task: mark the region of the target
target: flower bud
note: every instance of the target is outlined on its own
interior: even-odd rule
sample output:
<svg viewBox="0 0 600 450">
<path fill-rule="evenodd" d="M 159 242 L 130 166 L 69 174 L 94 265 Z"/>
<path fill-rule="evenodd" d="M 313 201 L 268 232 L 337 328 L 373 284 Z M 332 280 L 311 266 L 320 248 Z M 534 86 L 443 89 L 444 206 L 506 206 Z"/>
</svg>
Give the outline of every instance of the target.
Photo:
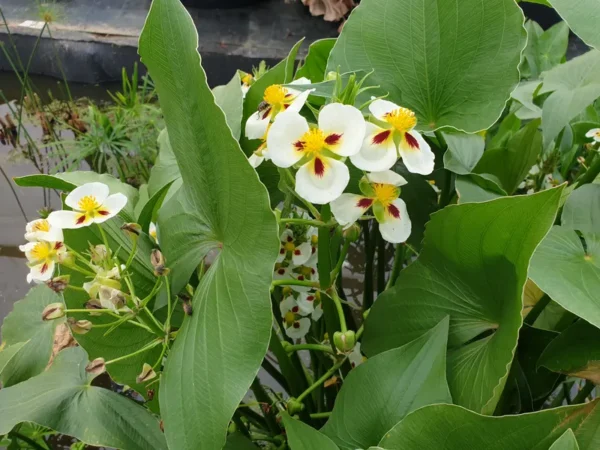
<svg viewBox="0 0 600 450">
<path fill-rule="evenodd" d="M 151 263 L 154 268 L 154 272 L 155 276 L 164 276 L 169 273 L 169 269 L 165 267 L 165 262 L 164 257 L 161 251 L 157 249 L 154 249 L 151 254 Z"/>
<path fill-rule="evenodd" d="M 290 415 L 293 415 L 301 412 L 304 408 L 304 407 L 303 403 L 298 401 L 296 398 L 292 397 L 288 400 L 287 404 L 287 408 Z"/>
<path fill-rule="evenodd" d="M 47 207 L 40 208 L 37 212 L 41 219 L 47 219 L 47 218 L 52 211 L 52 209 Z"/>
<path fill-rule="evenodd" d="M 141 231 L 141 227 L 139 224 L 135 223 L 126 223 L 121 226 L 121 230 L 123 230 L 129 237 L 133 239 L 137 239 L 139 236 Z"/>
<path fill-rule="evenodd" d="M 106 367 L 105 360 L 102 358 L 96 358 L 88 364 L 85 368 L 86 372 L 96 376 L 101 374 L 105 372 L 106 371 Z"/>
<path fill-rule="evenodd" d="M 64 291 L 67 287 L 70 280 L 70 276 L 68 275 L 64 275 L 62 276 L 54 277 L 54 278 L 46 282 L 46 285 L 56 293 L 60 293 Z"/>
<path fill-rule="evenodd" d="M 193 308 L 190 300 L 183 300 L 182 304 L 185 315 L 192 316 L 193 312 Z"/>
<path fill-rule="evenodd" d="M 70 316 L 67 321 L 68 321 L 72 332 L 76 334 L 86 334 L 91 330 L 93 325 L 91 321 L 87 320 L 76 320 Z"/>
<path fill-rule="evenodd" d="M 357 223 L 354 223 L 348 227 L 343 233 L 344 238 L 351 242 L 355 242 L 359 239 L 361 230 L 360 227 Z"/>
<path fill-rule="evenodd" d="M 84 307 L 91 310 L 98 309 L 104 309 L 98 299 L 90 299 L 89 301 L 85 303 Z M 100 313 L 90 313 L 90 315 L 100 315 Z"/>
<path fill-rule="evenodd" d="M 65 314 L 65 308 L 64 304 L 60 302 L 56 302 L 48 305 L 45 307 L 42 313 L 42 320 L 46 321 L 51 320 L 57 319 L 63 317 Z"/>
<path fill-rule="evenodd" d="M 92 246 L 90 247 L 90 251 L 91 259 L 93 263 L 98 264 L 105 260 L 107 257 L 108 252 L 105 246 L 100 244 L 101 245 Z"/>
<path fill-rule="evenodd" d="M 137 376 L 136 381 L 139 385 L 146 382 L 154 378 L 157 376 L 155 372 L 152 367 L 148 364 L 144 362 L 142 372 Z"/>
<path fill-rule="evenodd" d="M 582 165 L 585 163 L 585 158 L 582 156 L 578 156 L 577 158 L 577 162 Z"/>
<path fill-rule="evenodd" d="M 354 330 L 348 330 L 344 333 L 340 332 L 335 332 L 333 338 L 334 344 L 338 351 L 342 353 L 346 353 L 352 350 L 356 342 L 356 338 Z"/>
</svg>

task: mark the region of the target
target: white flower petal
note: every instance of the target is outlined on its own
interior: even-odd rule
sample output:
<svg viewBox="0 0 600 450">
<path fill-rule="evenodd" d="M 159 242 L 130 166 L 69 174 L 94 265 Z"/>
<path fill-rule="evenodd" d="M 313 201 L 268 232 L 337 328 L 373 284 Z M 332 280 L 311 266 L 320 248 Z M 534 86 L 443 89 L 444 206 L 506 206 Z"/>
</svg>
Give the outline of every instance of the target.
<svg viewBox="0 0 600 450">
<path fill-rule="evenodd" d="M 262 139 L 267 131 L 270 120 L 270 111 L 265 110 L 263 111 L 257 111 L 251 115 L 248 119 L 246 123 L 245 130 L 245 136 L 249 139 Z"/>
<path fill-rule="evenodd" d="M 366 131 L 360 151 L 356 154 L 350 157 L 351 161 L 357 168 L 368 171 L 384 171 L 389 169 L 394 166 L 398 158 L 396 147 L 393 138 L 392 130 L 381 128 L 369 122 L 366 122 Z"/>
<path fill-rule="evenodd" d="M 300 339 L 304 337 L 308 332 L 311 324 L 310 319 L 306 318 L 301 318 L 293 323 L 290 327 L 286 328 L 286 335 L 292 339 Z"/>
<path fill-rule="evenodd" d="M 334 200 L 340 196 L 348 185 L 350 177 L 348 168 L 344 163 L 330 158 L 316 158 L 313 160 L 303 165 L 296 173 L 296 191 L 301 197 L 310 202 L 316 204 L 326 204 Z M 320 176 L 316 173 L 320 167 L 322 163 L 322 168 Z"/>
<path fill-rule="evenodd" d="M 402 176 L 395 172 L 390 170 L 379 172 L 374 172 L 367 174 L 367 179 L 372 183 L 384 184 L 388 184 L 396 186 L 402 186 L 407 184 L 407 180 Z"/>
<path fill-rule="evenodd" d="M 345 193 L 338 198 L 331 202 L 330 207 L 331 207 L 331 211 L 338 223 L 343 226 L 351 224 L 359 219 L 370 207 L 373 201 L 366 197 L 353 194 Z"/>
<path fill-rule="evenodd" d="M 275 268 L 273 274 L 273 279 L 276 280 L 289 278 L 290 273 L 288 268 L 278 267 L 280 268 Z"/>
<path fill-rule="evenodd" d="M 36 265 L 31 267 L 27 279 L 28 282 L 35 281 L 43 282 L 47 281 L 51 279 L 53 275 L 55 267 L 55 263 L 53 261 L 49 261 L 49 262 Z"/>
<path fill-rule="evenodd" d="M 366 129 L 365 121 L 360 111 L 356 108 L 352 106 L 339 103 L 333 103 L 325 106 L 319 114 L 318 121 L 319 128 L 324 132 L 326 136 L 333 136 L 337 138 L 337 144 L 331 149 L 337 154 L 343 156 L 350 156 L 359 152 L 361 148 L 364 138 Z"/>
<path fill-rule="evenodd" d="M 253 168 L 259 167 L 262 162 L 263 162 L 265 158 L 261 156 L 259 156 L 255 153 L 253 153 L 248 159 L 249 162 Z"/>
<path fill-rule="evenodd" d="M 414 131 L 414 130 L 406 134 L 399 147 L 399 152 L 406 167 L 410 172 L 425 175 L 430 174 L 434 168 L 434 162 L 435 156 L 429 145 L 418 132 Z"/>
<path fill-rule="evenodd" d="M 109 188 L 106 184 L 98 182 L 93 182 L 82 185 L 76 188 L 69 193 L 65 199 L 65 204 L 71 208 L 79 211 L 79 201 L 84 197 L 89 196 L 93 196 L 98 203 L 98 204 L 102 204 L 109 195 Z"/>
<path fill-rule="evenodd" d="M 296 90 L 289 89 L 288 91 L 296 96 L 289 105 L 286 111 L 294 112 L 299 113 L 302 108 L 306 102 L 309 96 L 315 89 L 308 89 L 302 92 L 294 91 Z"/>
<path fill-rule="evenodd" d="M 595 129 L 590 129 L 586 134 L 585 136 L 589 138 L 595 137 L 596 135 L 600 133 L 600 128 L 593 128 Z"/>
<path fill-rule="evenodd" d="M 267 138 L 267 146 L 269 149 L 269 155 L 274 164 L 280 167 L 287 168 L 298 162 L 304 155 L 303 151 L 297 149 L 294 145 L 305 133 L 309 131 L 309 125 L 305 118 L 296 112 L 288 111 L 278 114 L 271 128 Z"/>
<path fill-rule="evenodd" d="M 292 296 L 288 296 L 280 302 L 279 306 L 280 308 L 281 317 L 285 317 L 286 314 L 291 311 L 296 307 L 298 306 L 295 300 Z"/>
<path fill-rule="evenodd" d="M 149 234 L 152 239 L 158 244 L 157 228 L 155 223 L 154 222 L 150 222 L 149 229 Z"/>
<path fill-rule="evenodd" d="M 305 316 L 312 313 L 314 309 L 315 296 L 313 292 L 306 293 L 300 293 L 296 302 L 300 310 L 300 314 Z"/>
<path fill-rule="evenodd" d="M 315 321 L 317 321 L 322 317 L 323 313 L 322 303 L 319 303 L 315 308 L 311 315 L 311 318 Z"/>
<path fill-rule="evenodd" d="M 292 253 L 292 261 L 294 265 L 299 266 L 304 264 L 308 261 L 312 254 L 312 247 L 310 242 L 305 242 L 300 245 L 296 247 Z"/>
<path fill-rule="evenodd" d="M 382 99 L 378 99 L 374 101 L 368 106 L 370 111 L 376 119 L 380 120 L 384 120 L 386 114 L 391 112 L 400 108 L 400 106 L 392 102 Z"/>
<path fill-rule="evenodd" d="M 63 233 L 61 228 L 53 226 L 45 219 L 37 219 L 26 224 L 26 232 L 24 236 L 27 241 L 47 241 L 52 242 L 59 241 L 63 241 L 64 239 Z"/>
<path fill-rule="evenodd" d="M 311 80 L 305 77 L 301 77 L 297 79 L 288 84 L 293 85 L 304 85 L 313 83 L 311 81 Z"/>
<path fill-rule="evenodd" d="M 77 223 L 82 214 L 74 211 L 61 210 L 53 212 L 48 216 L 48 220 L 52 226 L 55 226 L 64 229 L 75 229 L 84 227 L 89 225 L 94 222 L 87 218 L 83 221 L 81 223 Z"/>
<path fill-rule="evenodd" d="M 388 207 L 385 213 L 385 222 L 379 224 L 379 228 L 382 236 L 386 241 L 393 243 L 401 243 L 407 240 L 411 233 L 411 222 L 407 210 L 405 202 L 401 199 L 397 199 L 392 202 L 392 206 Z"/>
<path fill-rule="evenodd" d="M 282 232 L 280 236 L 280 242 L 285 243 L 289 242 L 293 242 L 294 238 L 294 235 L 292 230 L 288 228 L 287 228 L 282 231 Z"/>
<path fill-rule="evenodd" d="M 116 215 L 124 208 L 127 203 L 128 199 L 124 194 L 120 193 L 116 193 L 107 197 L 103 203 L 100 209 L 103 213 L 102 215 L 98 215 L 92 220 L 96 223 L 102 223 L 108 220 Z"/>
<path fill-rule="evenodd" d="M 352 351 L 348 356 L 348 358 L 352 367 L 353 368 L 354 368 L 363 363 L 365 359 L 361 352 L 361 343 L 359 342 L 355 344 L 355 346 Z"/>
</svg>

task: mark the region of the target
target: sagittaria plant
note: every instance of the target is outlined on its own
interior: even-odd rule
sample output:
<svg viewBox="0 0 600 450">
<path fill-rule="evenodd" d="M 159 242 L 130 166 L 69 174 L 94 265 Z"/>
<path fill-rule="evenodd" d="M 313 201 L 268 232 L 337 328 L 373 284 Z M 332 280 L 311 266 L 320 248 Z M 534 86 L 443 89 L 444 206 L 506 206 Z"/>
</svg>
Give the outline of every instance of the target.
<svg viewBox="0 0 600 450">
<path fill-rule="evenodd" d="M 138 50 L 155 84 L 167 126 L 159 136 L 160 153 L 147 185 L 137 190 L 109 176 L 86 171 L 18 178 L 18 186 L 45 186 L 64 193 L 63 208 L 26 225 L 24 251 L 34 287 L 3 322 L 0 358 L 0 434 L 11 448 L 48 448 L 44 437 L 56 432 L 77 438 L 77 444 L 129 449 L 290 449 L 294 450 L 599 449 L 600 412 L 595 387 L 600 357 L 600 186 L 599 182 L 600 54 L 595 48 L 565 63 L 570 28 L 593 47 L 600 42 L 592 11 L 598 10 L 595 0 L 549 0 L 567 20 L 545 31 L 524 17 L 514 0 L 363 0 L 348 19 L 339 38 L 313 42 L 299 68 L 296 63 L 300 43 L 275 67 L 236 73 L 228 84 L 209 89 L 201 63 L 195 26 L 179 0 L 153 0 Z M 113 380 L 110 391 L 95 380 Z"/>
</svg>

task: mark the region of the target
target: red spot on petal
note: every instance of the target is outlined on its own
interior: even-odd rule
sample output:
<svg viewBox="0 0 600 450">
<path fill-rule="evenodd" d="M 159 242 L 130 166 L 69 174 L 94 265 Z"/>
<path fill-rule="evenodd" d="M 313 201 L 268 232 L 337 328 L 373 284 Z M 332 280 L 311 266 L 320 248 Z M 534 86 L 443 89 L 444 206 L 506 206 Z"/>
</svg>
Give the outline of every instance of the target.
<svg viewBox="0 0 600 450">
<path fill-rule="evenodd" d="M 271 112 L 271 108 L 269 106 L 269 108 L 265 110 L 262 116 L 262 120 L 263 120 L 269 117 L 269 116 Z"/>
<path fill-rule="evenodd" d="M 297 313 L 299 311 L 299 307 L 298 306 L 294 306 L 291 310 L 292 312 Z"/>
<path fill-rule="evenodd" d="M 409 133 L 405 133 L 405 137 L 408 144 L 411 148 L 415 149 L 419 149 L 419 144 L 416 138 Z"/>
<path fill-rule="evenodd" d="M 316 273 L 315 269 L 311 269 L 311 273 L 314 275 Z"/>
<path fill-rule="evenodd" d="M 385 130 L 373 136 L 372 143 L 378 145 L 383 143 L 390 136 L 391 132 L 391 130 Z"/>
<path fill-rule="evenodd" d="M 279 249 L 281 250 L 280 251 L 279 253 L 283 255 L 284 254 L 286 253 L 285 249 L 283 247 Z"/>
<path fill-rule="evenodd" d="M 313 255 L 316 251 L 316 248 L 314 247 L 312 247 L 311 255 L 312 253 Z"/>
<path fill-rule="evenodd" d="M 82 215 L 77 219 L 76 224 L 78 225 L 84 223 L 86 219 L 86 215 Z"/>
<path fill-rule="evenodd" d="M 305 280 L 304 279 L 304 276 L 303 275 L 299 275 L 297 279 L 301 281 Z"/>
<path fill-rule="evenodd" d="M 306 300 L 309 301 L 313 302 L 312 301 L 314 300 L 314 296 L 307 296 Z"/>
<path fill-rule="evenodd" d="M 61 242 L 56 242 L 54 248 L 56 250 L 58 250 L 62 248 L 64 244 Z"/>
<path fill-rule="evenodd" d="M 291 93 L 287 93 L 285 96 L 285 98 L 288 98 L 293 96 L 293 94 Z"/>
<path fill-rule="evenodd" d="M 299 151 L 302 151 L 304 148 L 304 142 L 302 141 L 297 141 L 294 143 L 294 147 Z"/>
<path fill-rule="evenodd" d="M 300 328 L 300 323 L 298 322 L 294 322 L 293 325 L 293 327 L 297 329 Z"/>
<path fill-rule="evenodd" d="M 325 171 L 325 167 L 323 161 L 319 158 L 315 158 L 314 165 L 314 169 L 315 173 L 318 177 L 322 177 L 323 176 Z"/>
<path fill-rule="evenodd" d="M 280 275 L 284 275 L 285 273 L 285 269 L 282 268 L 280 269 L 276 272 Z"/>
<path fill-rule="evenodd" d="M 333 134 L 328 135 L 325 139 L 325 143 L 328 145 L 334 145 L 338 143 L 342 136 L 342 134 L 333 133 Z"/>
<path fill-rule="evenodd" d="M 48 269 L 48 264 L 46 263 L 44 263 L 40 271 L 41 274 L 45 273 Z"/>
<path fill-rule="evenodd" d="M 110 214 L 109 211 L 103 210 L 98 210 L 97 213 L 103 216 L 109 215 Z"/>
<path fill-rule="evenodd" d="M 301 251 L 298 249 L 297 248 L 294 252 L 294 255 L 301 255 Z"/>
<path fill-rule="evenodd" d="M 373 201 L 372 199 L 363 197 L 358 201 L 356 206 L 359 207 L 364 208 L 364 209 L 368 208 L 372 205 Z"/>
<path fill-rule="evenodd" d="M 283 106 L 285 111 L 286 110 L 289 108 L 290 104 L 284 104 Z"/>
<path fill-rule="evenodd" d="M 293 238 L 290 236 L 287 237 L 287 242 L 293 242 Z"/>
<path fill-rule="evenodd" d="M 387 206 L 388 213 L 397 219 L 400 218 L 400 212 L 398 208 L 395 205 L 391 204 Z"/>
</svg>

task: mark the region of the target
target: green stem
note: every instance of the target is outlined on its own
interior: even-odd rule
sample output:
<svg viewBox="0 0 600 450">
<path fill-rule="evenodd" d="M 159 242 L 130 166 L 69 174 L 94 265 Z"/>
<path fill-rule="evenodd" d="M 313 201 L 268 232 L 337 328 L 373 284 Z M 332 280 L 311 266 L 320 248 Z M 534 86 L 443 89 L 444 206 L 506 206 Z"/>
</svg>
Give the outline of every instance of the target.
<svg viewBox="0 0 600 450">
<path fill-rule="evenodd" d="M 588 380 L 586 380 L 585 384 L 579 391 L 572 401 L 571 403 L 572 405 L 584 403 L 587 398 L 591 393 L 595 387 L 594 383 Z"/>
<path fill-rule="evenodd" d="M 162 341 L 158 340 L 156 340 L 134 352 L 105 362 L 105 365 L 107 365 L 122 361 L 132 357 L 150 350 L 158 345 L 162 343 Z"/>
<path fill-rule="evenodd" d="M 163 343 L 163 347 L 161 352 L 157 360 L 153 366 L 153 370 L 154 368 L 155 370 L 159 367 L 162 362 L 163 358 L 168 347 L 168 345 L 166 341 Z"/>
<path fill-rule="evenodd" d="M 281 286 L 286 286 L 290 285 L 310 287 L 315 288 L 319 288 L 319 283 L 315 281 L 309 281 L 290 279 L 285 279 L 281 280 L 272 280 L 272 287 Z"/>
<path fill-rule="evenodd" d="M 289 345 L 285 347 L 286 352 L 291 353 L 296 351 L 305 350 L 310 350 L 319 351 L 331 354 L 335 354 L 330 346 L 318 344 L 298 344 L 296 345 Z"/>
<path fill-rule="evenodd" d="M 333 412 L 323 412 L 319 413 L 316 413 L 310 414 L 311 419 L 325 419 L 330 417 L 332 413 Z"/>
<path fill-rule="evenodd" d="M 395 249 L 395 253 L 394 260 L 391 273 L 385 288 L 385 290 L 390 289 L 394 285 L 397 278 L 399 274 L 402 269 L 405 257 L 406 246 L 403 244 L 397 244 Z"/>
<path fill-rule="evenodd" d="M 105 233 L 103 229 L 102 228 L 101 224 L 96 223 L 97 227 L 99 230 L 101 237 L 102 240 L 106 248 L 107 252 L 110 252 L 110 247 Z"/>
<path fill-rule="evenodd" d="M 334 303 L 335 304 L 339 319 L 341 332 L 344 333 L 347 331 L 347 326 L 344 312 L 341 300 L 338 295 L 336 289 L 331 289 L 330 296 Z"/>
<path fill-rule="evenodd" d="M 377 239 L 378 239 L 377 260 L 377 291 L 379 296 L 384 290 L 385 288 L 386 257 L 385 250 L 386 242 L 380 234 L 378 234 Z"/>
<path fill-rule="evenodd" d="M 301 394 L 295 399 L 299 402 L 302 402 L 302 400 L 318 387 L 330 378 L 343 364 L 346 361 L 347 357 L 344 357 L 330 368 L 327 372 L 310 386 Z"/>
<path fill-rule="evenodd" d="M 550 303 L 551 299 L 546 293 L 534 306 L 527 315 L 524 320 L 525 324 L 532 326 L 548 304 Z"/>
<path fill-rule="evenodd" d="M 168 277 L 168 274 L 163 277 L 165 278 L 167 295 L 167 302 L 168 300 L 167 307 L 167 319 L 165 323 L 165 327 L 164 328 L 167 334 L 170 332 L 171 323 L 172 311 L 172 306 L 171 289 Z"/>
<path fill-rule="evenodd" d="M 332 285 L 331 270 L 331 229 L 327 226 L 318 227 L 318 264 L 319 282 L 322 289 L 327 289 Z M 329 221 L 331 217 L 330 205 L 324 205 L 321 209 L 321 216 L 324 221 Z"/>
<path fill-rule="evenodd" d="M 139 304 L 139 308 L 142 308 L 146 306 L 149 302 L 156 294 L 162 285 L 161 279 L 159 278 L 158 277 L 152 290 Z"/>
<path fill-rule="evenodd" d="M 349 239 L 346 239 L 342 248 L 339 258 L 335 267 L 331 273 L 331 278 L 333 284 L 335 281 L 342 270 L 344 261 L 345 261 L 351 242 Z"/>
<path fill-rule="evenodd" d="M 370 238 L 371 231 L 369 227 L 369 221 L 361 223 L 363 229 L 363 233 L 365 244 L 365 268 L 363 294 L 363 310 L 370 308 L 373 303 L 373 272 L 374 250 L 373 240 Z M 376 235 L 376 225 L 373 230 L 373 234 Z"/>
<path fill-rule="evenodd" d="M 326 223 L 322 221 L 317 220 L 313 220 L 298 218 L 282 218 L 278 221 L 283 224 L 298 224 L 311 225 L 317 227 L 327 226 L 331 227 L 337 224 L 334 222 Z"/>
<path fill-rule="evenodd" d="M 67 313 L 105 313 L 114 314 L 115 312 L 114 310 L 110 309 L 65 309 L 66 314 Z M 116 316 L 119 317 L 121 316 Z"/>
<path fill-rule="evenodd" d="M 132 249 L 128 258 L 125 265 L 125 270 L 127 270 L 130 266 L 135 256 L 137 249 L 138 241 L 138 237 L 134 238 L 133 243 Z"/>
<path fill-rule="evenodd" d="M 26 443 L 36 450 L 47 450 L 32 439 L 17 432 L 13 431 L 12 431 L 8 433 L 8 436 L 13 436 L 18 439 Z"/>
</svg>

